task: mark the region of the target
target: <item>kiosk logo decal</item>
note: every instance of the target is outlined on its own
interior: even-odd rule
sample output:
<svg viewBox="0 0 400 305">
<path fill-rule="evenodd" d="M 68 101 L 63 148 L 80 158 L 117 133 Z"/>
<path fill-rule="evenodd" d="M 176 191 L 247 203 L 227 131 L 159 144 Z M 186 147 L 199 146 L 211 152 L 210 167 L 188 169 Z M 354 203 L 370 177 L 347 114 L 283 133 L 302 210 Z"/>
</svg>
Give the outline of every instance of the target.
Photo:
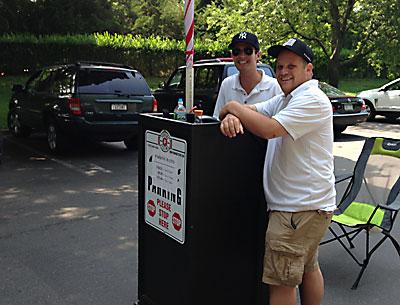
<svg viewBox="0 0 400 305">
<path fill-rule="evenodd" d="M 168 131 L 164 130 L 162 130 L 158 138 L 158 140 L 160 147 L 163 152 L 168 152 L 172 147 L 172 140 Z"/>
<path fill-rule="evenodd" d="M 145 134 L 145 201 L 146 205 L 145 210 L 145 222 L 175 240 L 182 244 L 185 242 L 185 216 L 186 182 L 186 170 L 187 144 L 185 140 L 177 138 L 171 136 L 168 131 L 163 130 L 159 133 L 153 131 L 147 130 Z"/>
</svg>

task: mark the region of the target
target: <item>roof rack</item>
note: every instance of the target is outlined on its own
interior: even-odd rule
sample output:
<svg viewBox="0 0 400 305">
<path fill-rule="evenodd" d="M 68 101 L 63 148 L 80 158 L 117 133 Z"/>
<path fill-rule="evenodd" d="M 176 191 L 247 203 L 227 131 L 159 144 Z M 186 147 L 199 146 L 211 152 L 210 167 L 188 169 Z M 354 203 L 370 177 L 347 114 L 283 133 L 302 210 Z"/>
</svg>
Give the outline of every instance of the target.
<svg viewBox="0 0 400 305">
<path fill-rule="evenodd" d="M 233 60 L 232 58 L 228 57 L 224 58 L 219 58 L 207 59 L 203 59 L 195 61 L 194 63 L 207 63 L 224 62 L 232 62 Z"/>
<path fill-rule="evenodd" d="M 134 70 L 133 69 L 131 66 L 123 64 L 117 63 L 106 62 L 92 61 L 79 61 L 75 64 L 79 66 L 84 65 L 96 65 L 107 66 L 111 66 L 123 68 Z"/>
</svg>

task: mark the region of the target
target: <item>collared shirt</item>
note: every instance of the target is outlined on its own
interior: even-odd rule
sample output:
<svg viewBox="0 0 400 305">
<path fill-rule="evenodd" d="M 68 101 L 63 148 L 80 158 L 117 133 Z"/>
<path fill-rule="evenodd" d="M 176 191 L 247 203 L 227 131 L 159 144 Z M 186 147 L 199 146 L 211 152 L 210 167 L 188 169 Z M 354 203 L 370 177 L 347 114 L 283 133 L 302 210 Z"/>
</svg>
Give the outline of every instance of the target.
<svg viewBox="0 0 400 305">
<path fill-rule="evenodd" d="M 224 105 L 228 102 L 233 100 L 238 102 L 242 104 L 254 104 L 265 101 L 273 97 L 278 94 L 281 94 L 282 92 L 278 83 L 276 79 L 269 76 L 265 74 L 264 70 L 257 70 L 262 72 L 262 76 L 261 80 L 253 89 L 249 94 L 244 90 L 240 82 L 239 74 L 235 74 L 228 77 L 223 80 L 219 93 L 215 107 L 213 116 L 217 119 L 219 119 L 219 114 Z"/>
<path fill-rule="evenodd" d="M 328 211 L 334 211 L 336 203 L 334 181 L 332 107 L 328 98 L 318 87 L 318 81 L 310 80 L 299 86 L 286 97 L 282 94 L 275 97 L 266 102 L 256 104 L 257 111 L 275 119 L 284 127 L 288 135 L 269 140 L 264 167 L 264 189 L 269 210 L 293 212 L 322 209 Z"/>
</svg>

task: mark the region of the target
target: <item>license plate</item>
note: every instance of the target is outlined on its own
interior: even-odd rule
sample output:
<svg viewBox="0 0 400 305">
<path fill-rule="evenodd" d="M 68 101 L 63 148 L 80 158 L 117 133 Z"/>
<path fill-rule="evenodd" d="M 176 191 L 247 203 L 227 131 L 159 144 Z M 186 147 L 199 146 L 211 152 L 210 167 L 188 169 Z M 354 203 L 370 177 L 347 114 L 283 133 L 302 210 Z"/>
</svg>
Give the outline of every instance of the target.
<svg viewBox="0 0 400 305">
<path fill-rule="evenodd" d="M 352 111 L 353 109 L 353 105 L 351 104 L 344 104 L 344 110 L 347 111 Z"/>
<path fill-rule="evenodd" d="M 127 111 L 128 108 L 126 104 L 111 104 L 111 110 L 114 111 Z"/>
</svg>

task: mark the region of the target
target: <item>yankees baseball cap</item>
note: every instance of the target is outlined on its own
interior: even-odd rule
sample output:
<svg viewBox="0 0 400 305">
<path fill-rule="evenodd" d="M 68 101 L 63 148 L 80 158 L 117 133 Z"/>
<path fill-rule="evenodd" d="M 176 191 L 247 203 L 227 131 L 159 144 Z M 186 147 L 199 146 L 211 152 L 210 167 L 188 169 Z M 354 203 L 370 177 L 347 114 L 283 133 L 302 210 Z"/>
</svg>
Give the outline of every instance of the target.
<svg viewBox="0 0 400 305">
<path fill-rule="evenodd" d="M 233 49 L 237 43 L 246 43 L 252 46 L 257 50 L 255 51 L 259 51 L 260 48 L 258 40 L 256 35 L 252 33 L 243 31 L 239 33 L 234 36 L 233 37 L 231 42 L 228 47 L 231 49 Z"/>
<path fill-rule="evenodd" d="M 299 39 L 295 38 L 291 38 L 283 44 L 281 45 L 275 45 L 270 47 L 267 52 L 271 56 L 275 58 L 277 58 L 280 52 L 284 50 L 288 50 L 295 53 L 304 59 L 307 63 L 312 63 L 314 56 L 312 51 L 309 46 Z"/>
</svg>

